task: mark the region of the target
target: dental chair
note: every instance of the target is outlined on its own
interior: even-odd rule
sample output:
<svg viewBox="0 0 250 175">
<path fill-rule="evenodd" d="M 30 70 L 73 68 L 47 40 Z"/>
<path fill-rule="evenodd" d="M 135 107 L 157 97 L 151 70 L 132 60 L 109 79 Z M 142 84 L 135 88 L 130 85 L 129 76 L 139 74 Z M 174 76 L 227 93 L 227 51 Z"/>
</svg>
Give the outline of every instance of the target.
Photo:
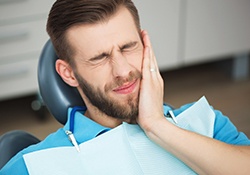
<svg viewBox="0 0 250 175">
<path fill-rule="evenodd" d="M 58 58 L 55 52 L 52 44 L 50 40 L 48 40 L 43 49 L 41 53 L 38 65 L 38 80 L 40 93 L 43 103 L 54 117 L 63 125 L 67 122 L 67 108 L 75 106 L 84 106 L 84 103 L 81 97 L 76 88 L 71 87 L 65 83 L 57 73 L 55 69 L 55 63 Z M 33 144 L 40 142 L 40 140 L 34 136 L 24 131 L 17 130 L 15 131 L 10 131 L 6 133 L 0 137 L 0 169 L 17 153 L 23 149 Z"/>
<path fill-rule="evenodd" d="M 17 153 L 23 149 L 33 144 L 39 143 L 40 141 L 40 140 L 31 134 L 24 131 L 18 130 L 13 130 L 15 131 L 10 131 L 6 133 L 0 137 L 0 169 Z"/>
</svg>

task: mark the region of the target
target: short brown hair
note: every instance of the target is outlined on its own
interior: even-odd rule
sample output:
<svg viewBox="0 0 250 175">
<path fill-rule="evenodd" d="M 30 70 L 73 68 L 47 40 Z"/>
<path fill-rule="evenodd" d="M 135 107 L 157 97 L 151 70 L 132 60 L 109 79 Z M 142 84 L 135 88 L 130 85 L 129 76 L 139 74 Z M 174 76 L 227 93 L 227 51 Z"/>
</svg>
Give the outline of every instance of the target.
<svg viewBox="0 0 250 175">
<path fill-rule="evenodd" d="M 70 46 L 65 35 L 68 29 L 74 26 L 85 24 L 94 24 L 103 21 L 107 20 L 113 15 L 117 12 L 120 7 L 124 7 L 128 9 L 131 14 L 133 18 L 138 31 L 140 31 L 140 24 L 138 12 L 136 8 L 131 0 L 57 0 L 53 5 L 49 14 L 47 24 L 47 31 L 49 35 L 54 46 L 55 50 L 57 54 L 60 59 L 64 59 L 66 61 L 72 66 L 74 65 L 73 60 L 69 58 L 74 54 L 73 50 Z"/>
</svg>

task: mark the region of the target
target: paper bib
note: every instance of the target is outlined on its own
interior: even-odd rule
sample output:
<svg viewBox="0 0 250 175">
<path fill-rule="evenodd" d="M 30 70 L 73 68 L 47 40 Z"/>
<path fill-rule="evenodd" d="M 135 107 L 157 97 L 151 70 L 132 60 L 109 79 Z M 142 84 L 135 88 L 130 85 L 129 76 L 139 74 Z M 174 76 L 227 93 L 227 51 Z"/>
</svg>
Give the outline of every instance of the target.
<svg viewBox="0 0 250 175">
<path fill-rule="evenodd" d="M 151 175 L 182 174 L 196 174 L 186 165 L 150 140 L 148 138 L 138 125 L 132 125 L 125 123 L 89 141 L 83 143 L 79 145 L 81 151 L 78 153 L 74 147 L 61 147 L 42 150 L 34 152 L 24 155 L 25 162 L 28 169 L 29 174 L 34 175 L 72 175 L 96 175 L 100 174 L 115 175 Z M 207 136 L 212 137 L 213 135 L 215 115 L 204 97 L 192 106 L 177 116 L 178 126 Z M 189 147 L 189 143 L 182 143 L 185 144 Z"/>
</svg>

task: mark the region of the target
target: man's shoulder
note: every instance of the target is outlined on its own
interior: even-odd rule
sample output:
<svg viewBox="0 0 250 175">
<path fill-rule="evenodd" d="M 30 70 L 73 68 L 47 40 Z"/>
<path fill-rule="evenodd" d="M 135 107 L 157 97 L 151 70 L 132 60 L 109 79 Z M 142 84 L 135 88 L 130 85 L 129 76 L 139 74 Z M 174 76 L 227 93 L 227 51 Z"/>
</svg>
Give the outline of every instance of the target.
<svg viewBox="0 0 250 175">
<path fill-rule="evenodd" d="M 218 110 L 214 110 L 214 111 L 216 115 L 215 125 L 214 138 L 230 144 L 239 145 L 250 145 L 250 141 L 246 134 L 238 130 L 237 128 L 227 116 L 223 115 L 223 113 L 222 112 Z"/>
<path fill-rule="evenodd" d="M 31 152 L 37 151 L 45 149 L 53 148 L 54 147 L 67 146 L 68 144 L 68 140 L 63 128 L 61 128 L 56 131 L 57 132 L 52 133 L 49 135 L 43 140 L 37 144 L 33 145 L 32 145 L 21 151 L 22 154 L 27 154 Z"/>
<path fill-rule="evenodd" d="M 250 141 L 247 136 L 243 133 L 238 131 L 238 130 L 235 125 L 231 122 L 229 118 L 226 116 L 220 111 L 215 109 L 209 104 L 209 105 L 213 112 L 215 116 L 213 138 L 229 144 L 244 145 L 250 145 Z M 176 117 L 191 107 L 198 102 L 192 102 L 194 103 L 189 103 L 181 106 L 180 108 L 176 109 L 174 109 L 174 113 Z"/>
</svg>

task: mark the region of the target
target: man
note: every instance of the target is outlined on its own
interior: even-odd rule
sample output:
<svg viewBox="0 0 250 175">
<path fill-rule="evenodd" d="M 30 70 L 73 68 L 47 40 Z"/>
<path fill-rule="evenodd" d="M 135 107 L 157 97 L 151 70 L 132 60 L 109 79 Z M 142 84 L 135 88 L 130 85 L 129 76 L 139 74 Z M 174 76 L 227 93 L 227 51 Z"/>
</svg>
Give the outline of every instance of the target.
<svg viewBox="0 0 250 175">
<path fill-rule="evenodd" d="M 219 112 L 206 107 L 203 102 L 192 105 L 186 105 L 179 109 L 171 111 L 169 107 L 163 106 L 163 83 L 147 32 L 140 29 L 139 19 L 136 8 L 130 0 L 57 0 L 51 9 L 47 25 L 47 29 L 58 56 L 60 58 L 56 63 L 56 69 L 58 73 L 67 84 L 77 88 L 88 109 L 76 114 L 74 109 L 69 109 L 69 120 L 64 128 L 49 136 L 42 142 L 23 151 L 13 158 L 2 170 L 1 174 L 55 174 L 55 172 L 59 174 L 77 174 L 82 171 L 82 174 L 96 174 L 92 172 L 102 172 L 102 174 L 139 174 L 148 174 L 153 167 L 155 174 L 167 174 L 172 172 L 165 171 L 167 166 L 176 166 L 176 174 L 181 167 L 186 173 L 211 174 L 248 174 L 250 170 L 250 140 L 243 133 L 239 133 L 230 121 Z M 152 158 L 151 165 L 155 161 L 169 159 L 170 164 L 162 164 L 163 162 L 147 169 L 148 162 L 143 160 Z M 143 153 L 136 158 L 125 149 L 130 147 L 136 153 Z M 165 117 L 168 112 L 178 120 L 178 124 Z M 146 149 L 149 144 L 151 149 L 155 147 L 157 156 Z M 128 145 L 123 141 L 128 138 L 133 144 Z M 129 135 L 126 139 L 121 138 L 124 133 Z M 125 160 L 136 160 L 133 164 Z M 196 119 L 194 124 L 189 119 Z M 205 128 L 203 134 L 203 126 L 199 126 L 200 122 Z M 102 145 L 91 143 L 105 143 Z M 68 135 L 72 143 L 68 141 Z M 207 116 L 204 121 L 203 116 Z M 130 129 L 135 130 L 135 134 Z M 130 137 L 142 139 L 138 140 Z M 74 147 L 78 151 L 73 151 Z M 171 164 L 172 160 L 176 162 Z"/>
</svg>

